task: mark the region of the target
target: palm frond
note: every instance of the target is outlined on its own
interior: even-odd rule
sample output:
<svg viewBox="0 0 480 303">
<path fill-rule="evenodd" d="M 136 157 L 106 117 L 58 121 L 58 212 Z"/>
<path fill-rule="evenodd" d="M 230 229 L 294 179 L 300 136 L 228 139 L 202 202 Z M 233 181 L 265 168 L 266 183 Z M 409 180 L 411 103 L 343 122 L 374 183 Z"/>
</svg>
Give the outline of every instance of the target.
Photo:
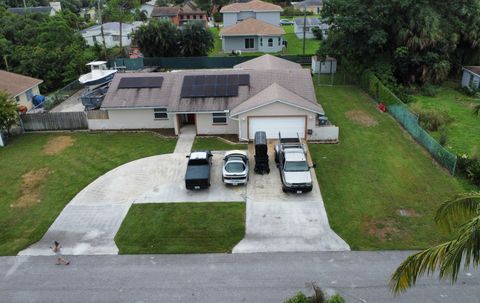
<svg viewBox="0 0 480 303">
<path fill-rule="evenodd" d="M 443 261 L 447 255 L 451 246 L 454 241 L 450 241 L 414 254 L 410 256 L 404 261 L 401 264 L 392 275 L 389 286 L 393 293 L 398 294 L 403 292 L 416 283 L 417 279 L 425 274 L 430 275 L 442 266 Z"/>
<path fill-rule="evenodd" d="M 467 221 L 480 214 L 480 193 L 476 192 L 470 193 L 460 194 L 449 200 L 443 203 L 436 212 L 435 221 L 439 226 L 449 231 L 451 231 L 461 224 Z"/>
<path fill-rule="evenodd" d="M 477 267 L 480 263 L 480 215 L 463 224 L 459 229 L 457 238 L 453 242 L 440 269 L 440 278 L 449 278 L 454 283 L 457 279 L 461 264 L 464 262 L 464 267 L 469 269 L 470 265 Z"/>
</svg>

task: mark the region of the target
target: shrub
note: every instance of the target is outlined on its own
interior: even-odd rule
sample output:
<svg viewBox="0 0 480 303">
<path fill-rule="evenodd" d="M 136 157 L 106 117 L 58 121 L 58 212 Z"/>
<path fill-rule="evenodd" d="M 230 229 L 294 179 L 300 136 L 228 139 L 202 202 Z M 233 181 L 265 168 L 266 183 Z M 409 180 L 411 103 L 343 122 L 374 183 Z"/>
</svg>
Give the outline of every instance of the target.
<svg viewBox="0 0 480 303">
<path fill-rule="evenodd" d="M 220 12 L 216 12 L 213 14 L 213 18 L 214 22 L 218 23 L 223 22 L 223 16 Z"/>
<path fill-rule="evenodd" d="M 445 146 L 448 140 L 448 135 L 445 128 L 443 127 L 442 127 L 438 130 L 440 131 L 439 144 L 443 146 Z"/>
<path fill-rule="evenodd" d="M 288 299 L 283 303 L 312 303 L 312 299 L 308 297 L 304 294 L 302 292 L 298 292 L 294 297 Z"/>
<path fill-rule="evenodd" d="M 292 17 L 299 16 L 303 16 L 304 14 L 303 10 L 296 9 L 293 7 L 285 7 L 282 15 L 286 17 Z M 313 13 L 309 11 L 306 11 L 306 15 L 309 16 L 309 15 L 313 15 Z"/>
<path fill-rule="evenodd" d="M 463 155 L 459 157 L 458 156 L 457 165 L 457 171 L 461 174 L 472 183 L 478 186 L 480 186 L 480 159 L 477 157 L 468 157 L 467 155 Z"/>
<path fill-rule="evenodd" d="M 471 97 L 476 97 L 479 91 L 478 89 L 475 89 L 468 86 L 466 86 L 458 89 L 458 91 L 465 95 Z"/>
<path fill-rule="evenodd" d="M 420 91 L 422 95 L 430 97 L 435 97 L 438 93 L 438 87 L 429 83 L 425 83 L 421 88 Z"/>
<path fill-rule="evenodd" d="M 294 297 L 288 299 L 283 303 L 345 303 L 345 301 L 342 296 L 341 297 L 338 293 L 332 296 L 328 299 L 326 299 L 324 292 L 317 286 L 313 286 L 315 294 L 313 297 L 308 297 L 304 294 L 302 292 L 298 292 Z"/>
<path fill-rule="evenodd" d="M 336 294 L 332 296 L 328 301 L 328 303 L 345 303 L 345 300 L 338 294 Z"/>
<path fill-rule="evenodd" d="M 317 40 L 321 40 L 323 39 L 323 35 L 322 30 L 318 29 L 320 28 L 315 27 L 313 29 L 312 27 L 312 32 L 315 37 Z"/>
<path fill-rule="evenodd" d="M 446 112 L 432 109 L 423 109 L 417 106 L 412 106 L 413 111 L 416 112 L 419 118 L 419 123 L 421 127 L 429 131 L 437 131 L 453 121 L 453 119 Z"/>
</svg>

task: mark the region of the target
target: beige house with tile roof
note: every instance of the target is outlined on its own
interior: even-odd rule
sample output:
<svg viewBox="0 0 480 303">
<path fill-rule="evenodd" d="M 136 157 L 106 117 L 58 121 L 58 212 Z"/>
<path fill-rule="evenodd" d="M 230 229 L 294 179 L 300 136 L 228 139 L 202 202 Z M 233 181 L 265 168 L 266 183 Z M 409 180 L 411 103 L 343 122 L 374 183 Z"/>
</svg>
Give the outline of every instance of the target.
<svg viewBox="0 0 480 303">
<path fill-rule="evenodd" d="M 4 71 L 6 70 L 0 70 L 0 90 L 6 91 L 13 98 L 14 98 L 19 106 L 21 105 L 26 106 L 28 110 L 33 107 L 32 97 L 36 95 L 40 95 L 39 85 L 44 82 L 42 80 L 30 77 L 15 73 Z"/>
<path fill-rule="evenodd" d="M 283 46 L 283 35 L 286 33 L 280 25 L 280 14 L 283 10 L 280 6 L 270 3 L 257 0 L 244 3 L 234 3 L 224 7 L 219 11 L 223 14 L 224 26 L 220 33 L 222 41 L 222 48 L 224 52 L 230 52 L 236 50 L 251 52 L 278 52 L 282 50 Z"/>
<path fill-rule="evenodd" d="M 264 55 L 236 66 L 232 69 L 200 70 L 182 70 L 173 72 L 153 73 L 117 73 L 111 84 L 100 109 L 108 113 L 101 119 L 89 119 L 89 128 L 93 130 L 144 129 L 172 129 L 178 135 L 184 125 L 194 125 L 198 135 L 236 134 L 243 141 L 252 140 L 256 131 L 265 131 L 268 138 L 277 138 L 280 130 L 283 137 L 295 137 L 299 135 L 307 140 L 334 141 L 338 140 L 338 127 L 331 125 L 320 125 L 326 113 L 317 101 L 310 70 L 301 68 L 298 64 L 268 55 Z"/>
</svg>

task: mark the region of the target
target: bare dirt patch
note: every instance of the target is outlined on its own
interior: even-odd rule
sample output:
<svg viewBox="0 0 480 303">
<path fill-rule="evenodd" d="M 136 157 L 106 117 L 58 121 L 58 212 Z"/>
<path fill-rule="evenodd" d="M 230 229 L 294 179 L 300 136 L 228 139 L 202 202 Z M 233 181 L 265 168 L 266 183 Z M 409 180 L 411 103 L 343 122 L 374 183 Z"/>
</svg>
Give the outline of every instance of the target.
<svg viewBox="0 0 480 303">
<path fill-rule="evenodd" d="M 345 113 L 345 116 L 353 122 L 359 125 L 365 126 L 368 127 L 376 126 L 379 122 L 376 120 L 371 116 L 367 113 L 361 110 L 353 110 Z"/>
<path fill-rule="evenodd" d="M 40 187 L 44 182 L 47 177 L 51 174 L 50 168 L 43 168 L 35 170 L 31 170 L 22 176 L 22 181 L 21 194 L 15 203 L 10 206 L 16 208 L 23 208 L 28 207 L 40 202 Z"/>
<path fill-rule="evenodd" d="M 44 154 L 49 155 L 54 155 L 58 154 L 67 148 L 73 145 L 74 143 L 74 139 L 70 136 L 58 136 L 51 139 L 47 142 L 43 148 L 43 150 Z"/>
<path fill-rule="evenodd" d="M 382 241 L 389 241 L 394 239 L 392 238 L 404 238 L 408 236 L 396 227 L 395 227 L 393 222 L 385 220 L 380 221 L 370 221 L 365 224 L 365 229 L 368 234 Z"/>
<path fill-rule="evenodd" d="M 418 213 L 413 209 L 405 209 L 401 208 L 403 209 L 398 209 L 397 212 L 400 216 L 407 217 L 419 217 Z"/>
</svg>

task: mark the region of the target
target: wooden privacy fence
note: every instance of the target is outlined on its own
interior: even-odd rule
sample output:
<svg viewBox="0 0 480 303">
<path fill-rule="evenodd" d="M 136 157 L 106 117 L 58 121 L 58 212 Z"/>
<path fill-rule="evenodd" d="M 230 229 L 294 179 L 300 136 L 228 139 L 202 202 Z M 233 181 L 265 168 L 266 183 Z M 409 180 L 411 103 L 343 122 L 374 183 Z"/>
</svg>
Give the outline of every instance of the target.
<svg viewBox="0 0 480 303">
<path fill-rule="evenodd" d="M 77 130 L 88 129 L 88 123 L 86 115 L 84 112 L 50 112 L 46 113 L 24 114 L 20 116 L 22 121 L 24 131 L 38 131 L 61 130 Z"/>
</svg>

